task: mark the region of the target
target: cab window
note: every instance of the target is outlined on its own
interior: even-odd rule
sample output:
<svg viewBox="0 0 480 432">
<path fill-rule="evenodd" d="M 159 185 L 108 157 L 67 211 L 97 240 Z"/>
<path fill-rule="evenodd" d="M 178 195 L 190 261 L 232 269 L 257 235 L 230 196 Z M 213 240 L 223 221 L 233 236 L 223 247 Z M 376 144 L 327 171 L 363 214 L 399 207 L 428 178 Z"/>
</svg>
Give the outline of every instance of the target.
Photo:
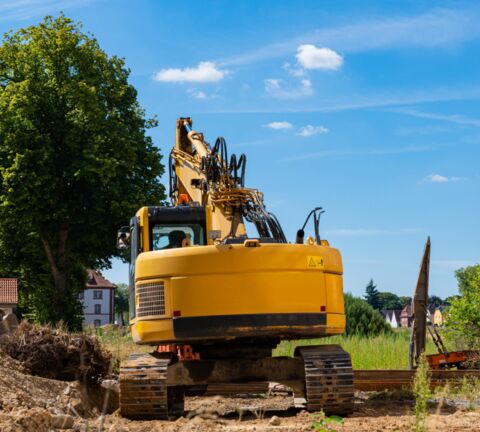
<svg viewBox="0 0 480 432">
<path fill-rule="evenodd" d="M 188 236 L 192 245 L 205 245 L 205 237 L 203 227 L 199 224 L 192 223 L 194 224 L 153 224 L 151 231 L 151 250 L 162 250 L 178 248 L 181 248 Z"/>
</svg>

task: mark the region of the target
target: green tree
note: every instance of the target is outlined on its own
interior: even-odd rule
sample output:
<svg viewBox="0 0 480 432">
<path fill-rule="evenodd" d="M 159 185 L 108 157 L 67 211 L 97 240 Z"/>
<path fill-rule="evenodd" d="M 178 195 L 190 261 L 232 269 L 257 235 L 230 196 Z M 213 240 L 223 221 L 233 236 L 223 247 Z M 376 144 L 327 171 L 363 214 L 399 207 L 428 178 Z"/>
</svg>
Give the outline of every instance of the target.
<svg viewBox="0 0 480 432">
<path fill-rule="evenodd" d="M 402 309 L 403 307 L 399 297 L 396 294 L 388 292 L 379 292 L 378 294 L 378 298 L 379 302 L 378 307 L 379 310 L 388 309 Z"/>
<path fill-rule="evenodd" d="M 480 264 L 472 266 L 459 269 L 454 273 L 457 279 L 460 296 L 450 298 L 450 305 L 447 310 L 445 325 L 451 330 L 459 332 L 470 347 L 476 346 L 477 348 L 480 341 Z"/>
<path fill-rule="evenodd" d="M 367 303 L 375 309 L 380 309 L 380 302 L 379 293 L 374 282 L 372 278 L 367 285 L 366 288 L 366 294 L 364 295 L 364 299 L 365 299 Z"/>
<path fill-rule="evenodd" d="M 433 295 L 428 297 L 428 304 L 432 306 L 437 307 L 442 306 L 444 303 L 444 299 L 443 301 L 440 297 Z"/>
<path fill-rule="evenodd" d="M 391 327 L 387 324 L 379 312 L 371 307 L 365 300 L 353 296 L 348 292 L 344 297 L 345 302 L 346 322 L 346 326 L 345 335 L 375 336 L 382 333 L 391 333 L 392 331 Z"/>
<path fill-rule="evenodd" d="M 138 104 L 136 91 L 128 81 L 129 72 L 123 60 L 102 51 L 94 38 L 83 33 L 80 25 L 61 15 L 57 18 L 47 17 L 39 25 L 6 34 L 0 47 L 0 246 L 8 249 L 11 244 L 21 245 L 22 251 L 16 258 L 8 259 L 9 250 L 5 249 L 0 253 L 7 261 L 7 267 L 15 274 L 24 273 L 36 278 L 34 296 L 40 303 L 34 311 L 38 319 L 53 322 L 63 319 L 72 326 L 77 325 L 78 306 L 77 293 L 85 284 L 85 268 L 102 268 L 109 265 L 111 257 L 116 254 L 114 241 L 116 228 L 127 223 L 130 216 L 142 205 L 160 204 L 165 198 L 164 187 L 159 181 L 164 170 L 159 152 L 145 132 L 157 122 L 145 118 L 145 114 Z"/>
<path fill-rule="evenodd" d="M 123 283 L 118 283 L 120 284 L 116 284 L 117 288 L 115 294 L 115 314 L 120 316 L 121 323 L 123 326 L 128 322 L 129 300 L 129 288 L 127 284 Z"/>
<path fill-rule="evenodd" d="M 412 298 L 408 296 L 399 296 L 400 306 L 401 304 L 401 309 L 402 309 L 407 305 L 412 303 Z"/>
</svg>

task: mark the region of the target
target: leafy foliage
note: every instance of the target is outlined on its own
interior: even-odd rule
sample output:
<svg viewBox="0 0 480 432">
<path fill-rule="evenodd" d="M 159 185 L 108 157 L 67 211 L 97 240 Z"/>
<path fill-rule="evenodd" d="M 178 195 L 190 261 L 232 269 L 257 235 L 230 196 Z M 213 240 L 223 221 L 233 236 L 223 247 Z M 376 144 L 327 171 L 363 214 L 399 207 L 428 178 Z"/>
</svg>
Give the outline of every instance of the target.
<svg viewBox="0 0 480 432">
<path fill-rule="evenodd" d="M 129 300 L 129 289 L 128 285 L 123 283 L 119 283 L 116 290 L 115 295 L 115 313 L 119 315 L 121 320 L 121 324 L 124 325 L 128 322 Z"/>
<path fill-rule="evenodd" d="M 469 347 L 478 346 L 480 339 L 480 264 L 459 269 L 454 273 L 457 279 L 460 296 L 450 298 L 450 307 L 447 309 L 445 325 L 451 330 L 459 332 Z"/>
<path fill-rule="evenodd" d="M 444 299 L 443 301 L 440 297 L 433 295 L 432 295 L 428 297 L 428 304 L 431 306 L 438 307 L 444 305 Z"/>
<path fill-rule="evenodd" d="M 322 409 L 316 417 L 312 424 L 312 430 L 316 432 L 338 432 L 335 428 L 335 424 L 340 425 L 344 423 L 344 419 L 342 417 L 333 415 L 331 416 L 326 416 Z"/>
<path fill-rule="evenodd" d="M 379 292 L 378 295 L 379 308 L 380 310 L 387 309 L 401 309 L 403 308 L 402 303 L 399 297 L 395 294 L 388 292 Z"/>
<path fill-rule="evenodd" d="M 109 265 L 111 257 L 116 254 L 114 237 L 118 227 L 127 223 L 130 216 L 142 205 L 160 204 L 165 198 L 164 188 L 159 179 L 164 170 L 159 152 L 145 132 L 157 123 L 148 119 L 138 103 L 136 90 L 128 82 L 129 71 L 121 58 L 107 56 L 94 38 L 82 33 L 81 26 L 62 15 L 57 18 L 47 17 L 41 24 L 6 34 L 0 47 L 0 193 L 0 269 L 3 273 L 18 277 L 21 283 L 21 299 L 26 313 L 41 321 L 56 322 L 63 319 L 72 327 L 79 326 L 77 293 L 85 285 L 85 268 L 101 268 Z"/>
<path fill-rule="evenodd" d="M 367 303 L 375 309 L 380 309 L 380 300 L 379 293 L 374 282 L 372 278 L 367 285 L 366 288 L 366 293 L 364 297 Z"/>
<path fill-rule="evenodd" d="M 401 309 L 402 309 L 407 305 L 412 303 L 412 298 L 409 296 L 399 296 L 399 300 L 401 304 Z"/>
<path fill-rule="evenodd" d="M 372 308 L 367 302 L 348 293 L 344 297 L 345 302 L 346 322 L 346 327 L 345 334 L 349 336 L 352 335 L 361 335 L 371 337 L 384 333 L 391 333 L 392 329 L 385 321 L 378 311 Z"/>
</svg>

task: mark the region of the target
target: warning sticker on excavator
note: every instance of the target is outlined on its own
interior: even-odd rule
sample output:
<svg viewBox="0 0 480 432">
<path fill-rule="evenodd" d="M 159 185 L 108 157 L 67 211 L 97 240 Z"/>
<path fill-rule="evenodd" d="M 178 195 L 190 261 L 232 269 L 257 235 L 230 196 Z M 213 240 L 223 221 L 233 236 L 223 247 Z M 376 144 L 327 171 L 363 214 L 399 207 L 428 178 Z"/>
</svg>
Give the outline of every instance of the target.
<svg viewBox="0 0 480 432">
<path fill-rule="evenodd" d="M 323 257 L 319 256 L 307 256 L 307 266 L 308 268 L 312 268 L 323 269 L 324 267 L 324 261 Z"/>
</svg>

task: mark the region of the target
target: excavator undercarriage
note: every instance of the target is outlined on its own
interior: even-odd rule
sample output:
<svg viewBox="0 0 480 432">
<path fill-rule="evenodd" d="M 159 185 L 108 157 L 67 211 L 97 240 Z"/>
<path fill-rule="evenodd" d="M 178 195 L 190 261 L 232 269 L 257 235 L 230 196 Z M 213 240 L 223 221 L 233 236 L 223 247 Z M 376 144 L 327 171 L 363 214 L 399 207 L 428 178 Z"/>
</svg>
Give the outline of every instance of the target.
<svg viewBox="0 0 480 432">
<path fill-rule="evenodd" d="M 275 382 L 291 388 L 294 395 L 295 406 L 299 408 L 303 407 L 310 411 L 323 411 L 328 414 L 347 415 L 353 411 L 353 373 L 349 355 L 337 345 L 298 347 L 293 358 L 282 357 L 242 358 L 219 358 L 203 360 L 180 361 L 173 356 L 164 353 L 134 354 L 120 367 L 120 403 L 122 416 L 134 419 L 172 419 L 183 415 L 185 395 L 198 395 L 207 391 L 210 387 L 215 388 L 223 394 L 230 393 L 265 392 L 268 387 L 268 383 Z"/>
</svg>

